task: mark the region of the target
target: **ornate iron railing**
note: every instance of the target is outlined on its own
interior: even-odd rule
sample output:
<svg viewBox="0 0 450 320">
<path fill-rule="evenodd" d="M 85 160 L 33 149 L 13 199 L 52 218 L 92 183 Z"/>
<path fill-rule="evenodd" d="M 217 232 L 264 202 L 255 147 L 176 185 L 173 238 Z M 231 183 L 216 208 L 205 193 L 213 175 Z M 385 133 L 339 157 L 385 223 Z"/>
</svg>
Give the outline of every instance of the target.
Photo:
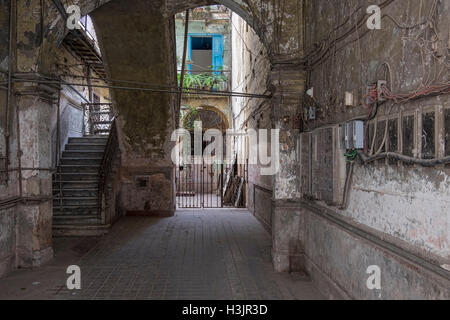
<svg viewBox="0 0 450 320">
<path fill-rule="evenodd" d="M 105 210 L 104 199 L 106 204 L 108 196 L 108 191 L 107 180 L 112 176 L 114 167 L 114 162 L 119 152 L 120 152 L 119 145 L 117 130 L 116 120 L 114 118 L 111 125 L 110 132 L 108 140 L 103 157 L 99 173 L 99 194 L 98 198 L 99 202 L 99 208 L 103 223 L 105 223 L 106 218 L 105 215 Z"/>
<path fill-rule="evenodd" d="M 84 114 L 83 123 L 83 136 L 96 135 L 105 135 L 109 134 L 114 117 L 112 106 L 112 104 L 108 103 L 87 103 L 83 105 L 83 110 Z"/>
</svg>

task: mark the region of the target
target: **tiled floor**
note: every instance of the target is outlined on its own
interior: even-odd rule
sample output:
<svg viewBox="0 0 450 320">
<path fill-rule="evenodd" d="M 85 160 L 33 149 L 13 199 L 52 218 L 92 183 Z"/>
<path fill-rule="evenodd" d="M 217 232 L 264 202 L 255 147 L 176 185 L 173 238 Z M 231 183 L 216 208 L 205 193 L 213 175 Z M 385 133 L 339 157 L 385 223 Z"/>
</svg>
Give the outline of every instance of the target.
<svg viewBox="0 0 450 320">
<path fill-rule="evenodd" d="M 0 299 L 203 299 L 321 299 L 322 297 L 311 282 L 300 277 L 292 275 L 275 273 L 272 268 L 270 256 L 271 238 L 255 218 L 246 210 L 217 210 L 179 210 L 175 217 L 162 219 L 155 218 L 127 217 L 123 218 L 116 224 L 108 235 L 100 239 L 94 238 L 72 239 L 55 239 L 56 258 L 45 266 L 32 270 L 20 270 L 0 280 Z M 82 290 L 69 291 L 65 285 L 68 275 L 65 269 L 70 265 L 77 265 L 81 268 Z"/>
</svg>

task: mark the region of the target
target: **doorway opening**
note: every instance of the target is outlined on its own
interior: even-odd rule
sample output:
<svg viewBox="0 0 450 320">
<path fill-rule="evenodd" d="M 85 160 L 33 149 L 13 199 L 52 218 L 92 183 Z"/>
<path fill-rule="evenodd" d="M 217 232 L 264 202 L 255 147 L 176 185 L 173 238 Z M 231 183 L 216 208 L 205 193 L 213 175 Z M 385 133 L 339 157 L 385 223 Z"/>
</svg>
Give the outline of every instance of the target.
<svg viewBox="0 0 450 320">
<path fill-rule="evenodd" d="M 249 140 L 247 135 L 248 129 L 271 128 L 268 100 L 245 96 L 245 94 L 257 92 L 265 95 L 267 77 L 270 65 L 267 53 L 264 46 L 254 31 L 239 15 L 222 5 L 200 7 L 175 15 L 177 54 L 178 79 L 184 90 L 181 97 L 179 120 L 179 128 L 185 129 L 191 133 L 191 155 L 194 154 L 194 133 L 196 126 L 200 126 L 203 136 L 208 129 L 219 129 L 223 139 L 223 158 L 216 158 L 214 164 L 206 163 L 203 158 L 198 158 L 196 163 L 184 162 L 176 165 L 176 196 L 177 208 L 254 208 L 254 185 L 270 188 L 271 179 L 259 175 L 259 164 L 249 164 Z M 203 151 L 212 141 L 205 139 L 209 142 L 203 142 Z"/>
</svg>

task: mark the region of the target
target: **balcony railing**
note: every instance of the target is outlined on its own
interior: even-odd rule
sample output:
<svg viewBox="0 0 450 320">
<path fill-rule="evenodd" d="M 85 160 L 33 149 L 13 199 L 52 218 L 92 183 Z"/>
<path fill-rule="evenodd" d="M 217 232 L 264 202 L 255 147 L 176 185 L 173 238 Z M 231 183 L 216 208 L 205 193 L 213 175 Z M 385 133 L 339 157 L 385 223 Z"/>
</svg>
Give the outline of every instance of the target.
<svg viewBox="0 0 450 320">
<path fill-rule="evenodd" d="M 207 72 L 193 73 L 186 73 L 184 77 L 183 87 L 189 89 L 195 89 L 217 91 L 227 91 L 229 88 L 229 72 L 225 71 L 205 71 Z M 180 74 L 178 74 L 178 81 L 180 81 Z"/>
<path fill-rule="evenodd" d="M 114 120 L 114 116 L 112 108 L 112 104 L 108 103 L 88 103 L 83 105 L 84 116 L 83 127 L 83 136 L 96 135 L 108 135 L 111 129 L 111 126 Z"/>
</svg>

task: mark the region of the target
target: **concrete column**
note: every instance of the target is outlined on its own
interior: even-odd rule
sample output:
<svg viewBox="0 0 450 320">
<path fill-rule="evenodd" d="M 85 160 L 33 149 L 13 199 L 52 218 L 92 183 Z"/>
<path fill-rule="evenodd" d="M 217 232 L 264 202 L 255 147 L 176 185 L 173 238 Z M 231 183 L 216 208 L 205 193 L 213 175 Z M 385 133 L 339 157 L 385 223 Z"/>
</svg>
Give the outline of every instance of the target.
<svg viewBox="0 0 450 320">
<path fill-rule="evenodd" d="M 36 83 L 23 82 L 15 84 L 15 94 L 16 122 L 16 129 L 18 133 L 17 140 L 19 166 L 18 170 L 20 182 L 19 189 L 22 199 L 17 209 L 16 235 L 17 239 L 16 263 L 18 267 L 33 267 L 41 265 L 53 257 L 52 240 L 52 176 L 51 167 L 52 163 L 51 132 L 52 127 L 51 118 L 56 100 L 58 89 L 40 85 Z M 39 78 L 39 74 L 16 74 L 16 77 L 23 77 L 29 79 Z"/>
<path fill-rule="evenodd" d="M 10 112 L 10 118 L 12 137 L 10 154 L 12 174 L 19 179 L 15 185 L 17 197 L 21 199 L 14 209 L 15 231 L 15 267 L 32 267 L 41 265 L 53 257 L 52 240 L 52 174 L 50 170 L 52 162 L 51 150 L 51 115 L 58 89 L 34 82 L 16 82 L 13 87 L 13 93 Z M 27 80 L 33 80 L 42 79 L 42 73 L 49 74 L 49 70 L 54 66 L 50 50 L 51 46 L 42 31 L 46 22 L 42 14 L 47 8 L 48 3 L 37 0 L 24 1 L 10 1 L 13 5 L 12 13 L 13 19 L 11 63 L 14 78 L 23 78 Z"/>
<path fill-rule="evenodd" d="M 175 127 L 175 116 L 177 111 L 175 106 L 176 94 L 172 93 L 133 90 L 113 89 L 112 96 L 118 121 L 119 137 L 122 156 L 121 181 L 121 209 L 128 214 L 143 215 L 172 216 L 175 210 L 174 167 L 171 158 L 173 143 L 169 140 Z M 95 10 L 92 15 L 111 85 L 145 88 L 167 88 L 176 86 L 176 61 L 173 17 L 164 16 L 164 1 L 128 0 L 117 0 L 106 4 Z M 150 84 L 148 85 L 131 84 L 115 81 L 116 79 Z"/>
<path fill-rule="evenodd" d="M 274 267 L 278 272 L 292 272 L 303 271 L 302 255 L 303 251 L 300 235 L 302 229 L 300 213 L 297 200 L 300 196 L 298 177 L 298 165 L 296 150 L 299 132 L 296 128 L 297 116 L 301 109 L 301 98 L 303 94 L 305 85 L 305 74 L 302 70 L 287 66 L 275 65 L 270 74 L 271 84 L 274 91 L 272 106 L 274 127 L 280 130 L 280 170 L 274 177 L 274 187 L 272 207 L 272 236 L 273 240 L 272 255 Z"/>
</svg>

